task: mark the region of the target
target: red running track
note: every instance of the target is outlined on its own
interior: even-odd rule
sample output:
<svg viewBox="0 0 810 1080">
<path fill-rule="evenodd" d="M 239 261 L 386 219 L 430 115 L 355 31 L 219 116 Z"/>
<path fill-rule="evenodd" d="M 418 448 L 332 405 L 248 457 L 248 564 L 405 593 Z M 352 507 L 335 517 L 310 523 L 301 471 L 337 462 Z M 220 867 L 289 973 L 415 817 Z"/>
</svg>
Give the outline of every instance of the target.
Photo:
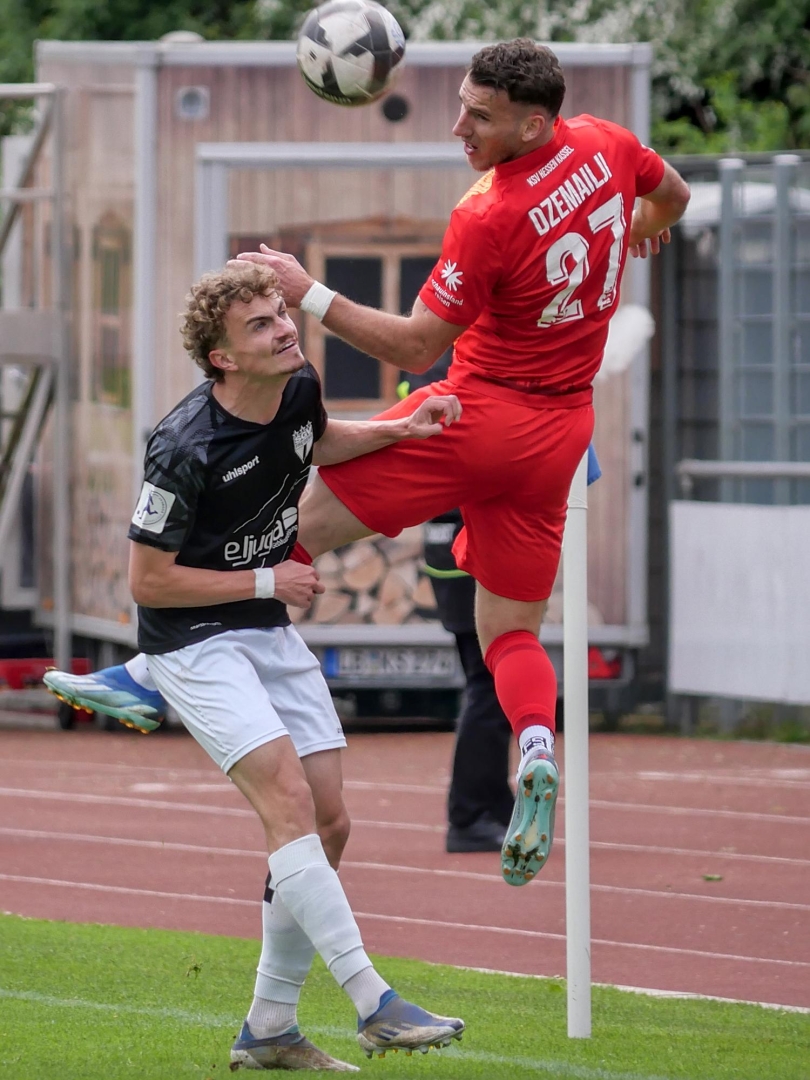
<svg viewBox="0 0 810 1080">
<path fill-rule="evenodd" d="M 598 982 L 810 1007 L 810 747 L 716 742 L 596 734 L 591 741 L 592 970 Z M 258 938 L 265 859 L 259 822 L 237 791 L 184 732 L 154 736 L 0 731 L 0 910 L 43 918 L 171 928 Z M 500 879 L 497 855 L 449 855 L 444 852 L 444 807 L 452 740 L 448 734 L 352 735 L 345 759 L 346 797 L 354 826 L 340 874 L 371 952 L 544 976 L 565 974 L 564 787 L 554 852 L 540 879 L 520 889 L 509 888 Z"/>
</svg>

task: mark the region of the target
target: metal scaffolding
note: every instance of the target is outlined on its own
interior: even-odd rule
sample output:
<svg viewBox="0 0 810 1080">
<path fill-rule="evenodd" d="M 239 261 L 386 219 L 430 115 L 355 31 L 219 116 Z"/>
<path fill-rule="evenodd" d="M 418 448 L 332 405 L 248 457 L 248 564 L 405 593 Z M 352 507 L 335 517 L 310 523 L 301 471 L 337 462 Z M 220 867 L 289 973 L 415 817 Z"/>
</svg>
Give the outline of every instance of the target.
<svg viewBox="0 0 810 1080">
<path fill-rule="evenodd" d="M 43 289 L 37 289 L 36 304 L 26 307 L 4 307 L 0 314 L 0 371 L 13 367 L 23 372 L 25 388 L 12 402 L 4 402 L 0 442 L 0 551 L 4 549 L 13 522 L 19 515 L 23 488 L 49 409 L 53 412 L 54 435 L 53 456 L 53 499 L 52 516 L 54 661 L 60 668 L 70 668 L 72 656 L 70 620 L 70 353 L 67 336 L 68 294 L 67 246 L 65 238 L 63 114 L 63 91 L 49 83 L 26 84 L 0 84 L 0 100 L 33 100 L 40 104 L 30 147 L 12 184 L 5 177 L 0 202 L 5 207 L 0 223 L 0 257 L 5 249 L 25 204 L 49 204 L 51 246 L 50 305 L 41 305 Z M 48 148 L 49 187 L 31 186 Z"/>
</svg>

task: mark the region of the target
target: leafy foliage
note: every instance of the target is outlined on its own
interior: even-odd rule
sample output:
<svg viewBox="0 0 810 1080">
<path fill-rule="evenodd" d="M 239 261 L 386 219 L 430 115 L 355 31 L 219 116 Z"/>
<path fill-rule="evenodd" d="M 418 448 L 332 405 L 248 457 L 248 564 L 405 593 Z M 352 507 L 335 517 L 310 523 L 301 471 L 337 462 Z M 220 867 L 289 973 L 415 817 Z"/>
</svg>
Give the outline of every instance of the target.
<svg viewBox="0 0 810 1080">
<path fill-rule="evenodd" d="M 661 150 L 673 152 L 719 152 L 810 147 L 810 0 L 538 0 L 459 0 L 387 0 L 411 40 L 493 40 L 525 35 L 548 41 L 611 42 L 651 42 L 653 46 L 653 141 Z M 208 39 L 292 38 L 313 0 L 91 0 L 0 0 L 0 82 L 32 79 L 32 48 L 35 38 L 74 40 L 154 40 L 171 30 L 193 30 Z"/>
<path fill-rule="evenodd" d="M 650 41 L 653 45 L 653 142 L 664 151 L 709 153 L 747 150 L 766 151 L 810 146 L 810 0 L 540 0 L 540 6 L 518 0 L 498 0 L 494 5 L 472 0 L 390 0 L 413 39 L 452 38 L 494 39 L 526 34 L 548 42 L 569 41 L 605 43 Z"/>
</svg>

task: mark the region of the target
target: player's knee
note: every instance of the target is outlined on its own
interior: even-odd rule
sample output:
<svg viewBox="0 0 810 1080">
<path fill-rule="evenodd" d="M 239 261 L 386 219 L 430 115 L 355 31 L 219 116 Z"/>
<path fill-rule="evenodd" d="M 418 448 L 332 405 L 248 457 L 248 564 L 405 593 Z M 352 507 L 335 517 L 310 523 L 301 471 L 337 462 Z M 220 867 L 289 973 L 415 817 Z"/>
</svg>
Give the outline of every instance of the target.
<svg viewBox="0 0 810 1080">
<path fill-rule="evenodd" d="M 495 604 L 478 603 L 476 610 L 476 627 L 480 646 L 484 656 L 494 641 L 505 634 L 524 631 L 538 636 L 548 601 L 527 602 L 507 601 L 503 598 L 496 598 L 503 602 Z"/>
<path fill-rule="evenodd" d="M 342 802 L 340 808 L 324 820 L 319 818 L 317 827 L 324 849 L 331 864 L 336 867 L 339 862 L 349 838 L 351 828 L 351 824 L 348 812 Z"/>
<path fill-rule="evenodd" d="M 271 850 L 316 831 L 316 820 L 314 802 L 308 785 L 303 777 L 287 776 L 279 774 L 266 800 L 260 800 L 256 808 L 262 821 Z"/>
</svg>

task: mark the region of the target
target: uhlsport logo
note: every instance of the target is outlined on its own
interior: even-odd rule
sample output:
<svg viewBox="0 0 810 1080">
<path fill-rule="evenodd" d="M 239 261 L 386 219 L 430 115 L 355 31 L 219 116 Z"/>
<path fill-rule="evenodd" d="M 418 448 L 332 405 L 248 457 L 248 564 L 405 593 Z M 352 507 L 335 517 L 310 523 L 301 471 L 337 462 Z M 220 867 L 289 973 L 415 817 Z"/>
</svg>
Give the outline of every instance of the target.
<svg viewBox="0 0 810 1080">
<path fill-rule="evenodd" d="M 260 460 L 257 454 L 253 459 L 231 469 L 222 476 L 222 482 L 227 483 L 233 480 L 244 475 L 258 464 Z"/>
<path fill-rule="evenodd" d="M 251 564 L 256 558 L 268 555 L 271 551 L 287 543 L 291 538 L 298 524 L 298 511 L 296 507 L 288 507 L 283 510 L 280 517 L 275 519 L 262 534 L 249 534 L 244 536 L 241 541 L 230 541 L 224 545 L 224 559 L 234 567 Z"/>
<path fill-rule="evenodd" d="M 314 438 L 312 423 L 309 420 L 305 425 L 293 432 L 293 444 L 295 452 L 302 462 L 305 462 L 308 455 L 312 449 Z"/>
<path fill-rule="evenodd" d="M 444 280 L 447 287 L 455 293 L 462 284 L 463 271 L 456 269 L 457 263 L 447 259 L 441 271 L 441 276 Z"/>
<path fill-rule="evenodd" d="M 132 524 L 138 528 L 157 534 L 162 533 L 176 497 L 175 495 L 148 482 L 144 482 L 139 500 L 132 518 Z"/>
</svg>

